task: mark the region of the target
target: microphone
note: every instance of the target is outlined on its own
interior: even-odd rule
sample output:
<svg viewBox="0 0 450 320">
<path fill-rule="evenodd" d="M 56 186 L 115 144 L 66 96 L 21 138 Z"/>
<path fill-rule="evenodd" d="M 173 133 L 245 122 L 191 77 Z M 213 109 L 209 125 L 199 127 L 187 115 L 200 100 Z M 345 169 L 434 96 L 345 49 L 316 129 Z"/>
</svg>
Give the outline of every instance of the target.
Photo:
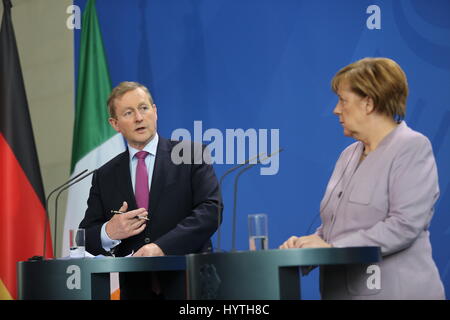
<svg viewBox="0 0 450 320">
<path fill-rule="evenodd" d="M 55 215 L 54 213 L 55 218 L 54 229 L 55 237 L 54 256 L 56 256 L 56 237 L 57 219 L 58 199 L 62 192 L 66 190 L 70 187 L 79 182 L 83 180 L 87 177 L 93 174 L 97 169 L 95 169 L 67 185 L 63 186 L 56 196 L 55 201 Z"/>
<path fill-rule="evenodd" d="M 265 153 L 266 152 L 263 152 L 247 160 L 241 164 L 240 164 L 229 169 L 220 177 L 219 182 L 219 194 L 222 194 L 221 189 L 222 183 L 226 176 L 227 176 L 236 170 L 246 165 L 255 159 L 257 159 Z M 223 203 L 222 198 L 220 198 L 220 202 L 218 208 L 218 213 L 217 211 L 218 218 L 217 239 L 217 251 L 220 252 L 221 250 L 221 236 L 220 229 L 222 217 Z"/>
<path fill-rule="evenodd" d="M 49 219 L 48 203 L 50 198 L 53 194 L 54 193 L 72 181 L 80 176 L 87 171 L 88 171 L 86 168 L 85 170 L 81 172 L 67 181 L 50 192 L 46 199 L 45 205 L 46 219 L 45 223 L 44 224 L 44 237 L 43 256 L 34 256 L 28 260 L 33 261 L 39 261 L 45 259 L 46 250 L 47 234 L 47 225 L 49 224 L 50 218 Z"/>
<path fill-rule="evenodd" d="M 257 163 L 253 163 L 240 170 L 237 174 L 235 178 L 234 187 L 234 197 L 233 214 L 232 235 L 232 247 L 231 251 L 236 251 L 236 211 L 238 183 L 239 178 L 243 173 L 247 171 L 253 167 L 257 164 L 259 164 L 263 161 L 259 160 L 258 159 Z M 263 159 L 261 160 L 266 160 L 270 158 L 274 155 L 283 151 L 285 149 L 281 148 L 274 152 Z"/>
</svg>

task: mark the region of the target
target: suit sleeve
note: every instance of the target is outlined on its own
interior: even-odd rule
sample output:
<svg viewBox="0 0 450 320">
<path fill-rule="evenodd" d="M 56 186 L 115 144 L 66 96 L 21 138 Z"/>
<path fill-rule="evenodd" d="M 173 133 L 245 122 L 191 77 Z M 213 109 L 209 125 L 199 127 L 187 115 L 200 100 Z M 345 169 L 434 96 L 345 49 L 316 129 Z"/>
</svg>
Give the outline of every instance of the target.
<svg viewBox="0 0 450 320">
<path fill-rule="evenodd" d="M 175 228 L 169 231 L 154 242 L 163 250 L 166 255 L 179 255 L 194 252 L 199 252 L 217 229 L 219 209 L 222 210 L 221 203 L 221 199 L 218 182 L 213 167 L 209 164 L 202 161 L 199 165 L 194 163 L 190 166 L 191 174 L 192 202 L 192 208 L 190 214 L 178 223 Z"/>
<path fill-rule="evenodd" d="M 422 136 L 404 146 L 392 163 L 391 171 L 388 180 L 388 189 L 389 211 L 386 218 L 367 229 L 358 231 L 333 241 L 332 245 L 336 247 L 357 246 L 380 246 L 383 255 L 395 253 L 410 246 L 424 230 L 428 228 L 433 212 L 433 206 L 439 195 L 437 170 L 430 141 Z"/>
</svg>

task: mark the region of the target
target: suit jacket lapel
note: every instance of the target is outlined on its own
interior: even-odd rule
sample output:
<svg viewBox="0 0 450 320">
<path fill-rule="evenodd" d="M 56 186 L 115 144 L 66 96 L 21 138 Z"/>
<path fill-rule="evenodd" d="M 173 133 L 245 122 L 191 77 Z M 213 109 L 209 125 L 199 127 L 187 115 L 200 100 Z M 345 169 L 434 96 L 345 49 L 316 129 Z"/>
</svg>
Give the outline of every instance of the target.
<svg viewBox="0 0 450 320">
<path fill-rule="evenodd" d="M 169 141 L 161 137 L 159 137 L 154 169 L 151 185 L 149 201 L 149 214 L 156 212 L 161 196 L 167 184 L 174 179 L 170 176 L 174 171 L 169 167 L 173 166 L 170 156 L 171 150 L 171 146 Z M 127 150 L 121 154 L 121 157 L 117 163 L 116 178 L 116 186 L 123 198 L 123 201 L 127 201 L 128 205 L 128 211 L 136 209 L 137 207 L 130 174 L 129 153 Z"/>
<path fill-rule="evenodd" d="M 151 185 L 149 200 L 149 214 L 152 214 L 156 212 L 161 196 L 166 186 L 171 180 L 170 174 L 174 171 L 169 168 L 173 165 L 170 157 L 171 149 L 169 141 L 161 137 L 159 137 L 154 169 L 153 174 Z"/>
<path fill-rule="evenodd" d="M 117 164 L 116 177 L 116 186 L 120 192 L 123 197 L 122 201 L 126 201 L 128 204 L 128 211 L 133 210 L 137 208 L 137 206 L 132 186 L 132 183 L 130 173 L 129 154 L 128 149 L 122 153 L 121 157 Z"/>
<path fill-rule="evenodd" d="M 326 190 L 324 197 L 321 201 L 320 208 L 321 213 L 329 204 L 330 198 L 333 194 L 338 194 L 346 189 L 346 188 L 357 168 L 362 151 L 362 143 L 354 144 L 354 149 L 344 158 L 339 160 L 342 164 L 341 168 L 333 173 Z M 339 182 L 340 186 L 336 186 Z M 337 198 L 342 199 L 341 196 Z"/>
</svg>

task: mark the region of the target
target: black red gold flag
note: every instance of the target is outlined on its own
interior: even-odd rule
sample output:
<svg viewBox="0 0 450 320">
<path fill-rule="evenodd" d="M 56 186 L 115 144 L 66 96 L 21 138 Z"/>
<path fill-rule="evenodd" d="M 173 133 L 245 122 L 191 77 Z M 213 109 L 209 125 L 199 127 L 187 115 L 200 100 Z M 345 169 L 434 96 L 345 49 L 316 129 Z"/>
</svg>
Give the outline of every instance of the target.
<svg viewBox="0 0 450 320">
<path fill-rule="evenodd" d="M 44 227 L 47 222 L 45 210 L 45 198 L 28 105 L 11 16 L 11 0 L 3 0 L 4 9 L 0 33 L 0 204 L 0 299 L 17 299 L 17 293 L 16 266 L 17 262 L 26 260 L 34 255 L 43 255 Z M 48 230 L 47 237 L 47 257 L 51 257 L 52 251 L 51 239 Z"/>
</svg>

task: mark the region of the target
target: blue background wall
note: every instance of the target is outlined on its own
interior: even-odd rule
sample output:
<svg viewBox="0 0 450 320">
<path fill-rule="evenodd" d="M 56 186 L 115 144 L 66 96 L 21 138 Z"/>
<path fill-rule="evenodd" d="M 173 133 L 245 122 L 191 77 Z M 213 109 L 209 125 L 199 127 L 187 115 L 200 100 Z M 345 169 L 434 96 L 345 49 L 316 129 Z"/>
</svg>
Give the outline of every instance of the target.
<svg viewBox="0 0 450 320">
<path fill-rule="evenodd" d="M 320 224 L 315 219 L 325 187 L 339 154 L 352 140 L 342 135 L 342 129 L 332 111 L 337 100 L 330 88 L 330 80 L 340 67 L 367 56 L 384 56 L 396 60 L 407 73 L 410 89 L 406 120 L 410 127 L 427 135 L 432 142 L 439 170 L 441 193 L 431 227 L 433 254 L 439 268 L 448 295 L 450 295 L 450 215 L 450 18 L 450 2 L 446 0 L 399 0 L 393 1 L 335 0 L 131 0 L 125 1 L 97 0 L 97 9 L 113 86 L 124 80 L 140 81 L 150 88 L 158 107 L 158 128 L 161 135 L 169 137 L 176 128 L 185 128 L 192 132 L 195 119 L 203 121 L 203 130 L 217 127 L 224 135 L 226 129 L 280 129 L 280 144 L 285 150 L 280 156 L 279 174 L 262 177 L 258 167 L 244 174 L 239 184 L 237 246 L 241 250 L 247 249 L 247 214 L 264 212 L 269 215 L 270 248 L 276 248 L 291 235 L 304 235 L 312 222 L 311 232 Z M 224 183 L 225 219 L 223 225 L 222 247 L 228 251 L 231 245 L 232 177 Z M 318 271 L 303 278 L 303 298 L 318 299 Z M 370 5 L 378 5 L 381 10 L 381 29 L 369 30 L 365 24 L 370 15 L 365 11 Z M 218 176 L 232 166 L 223 164 L 214 166 Z M 75 30 L 76 57 L 78 61 L 79 30 Z M 74 4 L 84 8 L 86 0 L 75 0 Z"/>
</svg>

